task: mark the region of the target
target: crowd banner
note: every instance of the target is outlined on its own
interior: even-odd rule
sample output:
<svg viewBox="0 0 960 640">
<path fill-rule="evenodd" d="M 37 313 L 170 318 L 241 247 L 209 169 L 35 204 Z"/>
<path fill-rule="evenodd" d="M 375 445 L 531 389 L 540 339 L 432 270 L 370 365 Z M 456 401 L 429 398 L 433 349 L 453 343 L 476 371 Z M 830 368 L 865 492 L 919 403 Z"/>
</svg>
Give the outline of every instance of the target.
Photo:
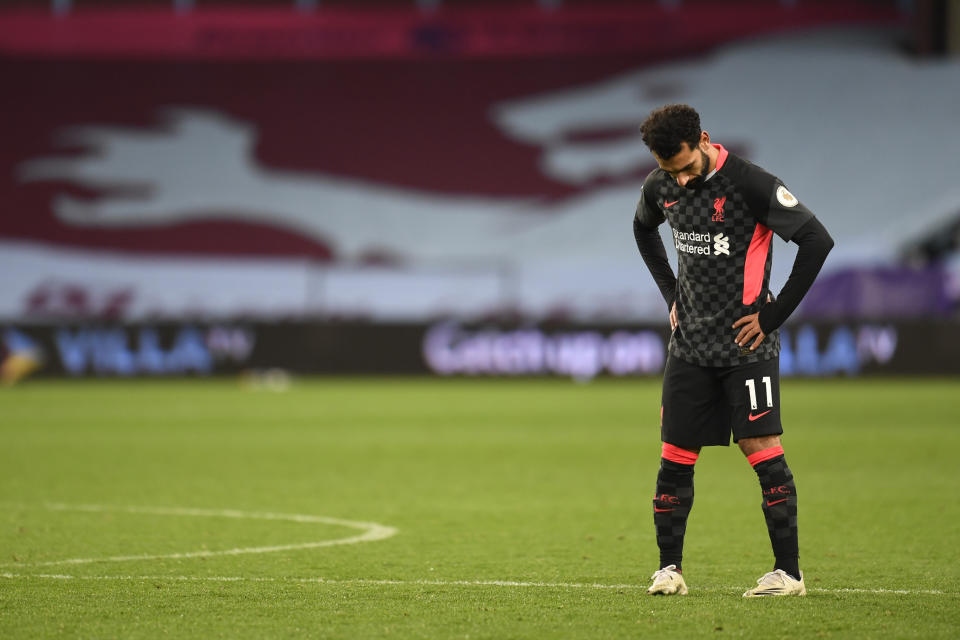
<svg viewBox="0 0 960 640">
<path fill-rule="evenodd" d="M 35 377 L 140 377 L 234 375 L 278 370 L 288 375 L 426 375 L 446 377 L 557 377 L 585 380 L 606 377 L 652 376 L 662 373 L 670 334 L 662 325 L 498 324 L 465 325 L 453 322 L 395 324 L 335 322 L 295 322 L 265 323 L 237 321 L 216 323 L 70 324 L 4 325 L 1 329 L 3 358 L 29 363 Z M 781 329 L 781 373 L 785 376 L 815 377 L 875 375 L 954 375 L 960 372 L 960 343 L 954 339 L 955 325 L 948 322 L 852 322 L 842 323 L 791 324 Z"/>
</svg>

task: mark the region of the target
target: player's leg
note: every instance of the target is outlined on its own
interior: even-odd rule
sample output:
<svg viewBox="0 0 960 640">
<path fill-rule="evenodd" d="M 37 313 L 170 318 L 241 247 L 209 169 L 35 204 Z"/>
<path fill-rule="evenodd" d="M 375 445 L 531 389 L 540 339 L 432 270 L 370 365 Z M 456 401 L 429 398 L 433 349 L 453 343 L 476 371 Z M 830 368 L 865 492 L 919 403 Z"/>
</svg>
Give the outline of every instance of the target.
<svg viewBox="0 0 960 640">
<path fill-rule="evenodd" d="M 782 432 L 779 406 L 779 361 L 775 359 L 738 368 L 737 373 L 730 377 L 727 387 L 732 396 L 733 426 L 734 438 L 756 473 L 761 487 L 763 511 L 775 559 L 774 569 L 759 580 L 757 587 L 748 591 L 744 596 L 777 595 L 805 595 L 805 589 L 799 565 L 797 514 L 797 492 L 792 472 L 786 462 L 780 436 Z"/>
<path fill-rule="evenodd" d="M 660 557 L 660 569 L 651 576 L 654 582 L 648 590 L 650 594 L 685 594 L 688 590 L 682 577 L 682 554 L 687 521 L 693 503 L 694 487 L 693 479 L 695 462 L 698 456 L 699 449 L 686 449 L 663 442 L 653 505 L 653 516 Z"/>
<path fill-rule="evenodd" d="M 799 568 L 798 528 L 797 523 L 797 493 L 793 475 L 786 461 L 779 436 L 768 436 L 743 439 L 738 443 L 757 474 L 762 493 L 762 507 L 775 559 L 774 572 L 781 571 L 798 584 L 796 590 L 803 590 L 802 575 Z"/>
<path fill-rule="evenodd" d="M 788 595 L 805 595 L 806 591 L 802 573 L 799 567 L 799 556 L 797 514 L 797 494 L 792 472 L 786 462 L 779 436 L 770 436 L 743 439 L 738 443 L 757 474 L 762 492 L 762 507 L 775 559 L 774 569 L 760 578 L 757 586 L 744 593 L 745 597 Z"/>
<path fill-rule="evenodd" d="M 694 498 L 694 466 L 701 446 L 711 444 L 725 444 L 729 442 L 729 428 L 726 421 L 717 421 L 717 401 L 722 398 L 722 392 L 712 373 L 702 368 L 670 357 L 665 370 L 661 414 L 661 437 L 663 442 L 653 504 L 653 516 L 660 557 L 660 568 L 652 577 L 654 581 L 648 592 L 652 594 L 685 594 L 687 589 L 682 576 L 682 555 L 687 522 Z M 717 429 L 718 424 L 725 429 L 726 442 L 718 442 Z"/>
</svg>

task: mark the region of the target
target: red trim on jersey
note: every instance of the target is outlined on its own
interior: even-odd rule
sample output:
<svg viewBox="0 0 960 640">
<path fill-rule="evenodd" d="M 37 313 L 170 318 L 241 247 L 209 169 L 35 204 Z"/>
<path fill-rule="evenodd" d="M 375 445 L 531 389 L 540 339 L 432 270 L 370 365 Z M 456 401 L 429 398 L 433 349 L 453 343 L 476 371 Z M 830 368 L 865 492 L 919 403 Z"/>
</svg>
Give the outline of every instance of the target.
<svg viewBox="0 0 960 640">
<path fill-rule="evenodd" d="M 773 458 L 784 455 L 784 451 L 782 446 L 778 445 L 778 446 L 773 447 L 759 451 L 747 456 L 747 460 L 750 465 L 755 466 L 760 463 Z"/>
<path fill-rule="evenodd" d="M 699 454 L 664 442 L 662 448 L 662 457 L 673 462 L 686 465 L 693 465 L 696 461 Z"/>
<path fill-rule="evenodd" d="M 744 266 L 744 278 L 742 302 L 745 305 L 752 305 L 760 294 L 762 287 L 766 262 L 772 238 L 772 231 L 764 225 L 758 223 L 748 249 Z"/>
<path fill-rule="evenodd" d="M 727 150 L 723 146 L 718 144 L 713 145 L 719 152 L 719 154 L 716 163 L 715 170 L 720 170 L 725 162 L 729 154 Z"/>
</svg>

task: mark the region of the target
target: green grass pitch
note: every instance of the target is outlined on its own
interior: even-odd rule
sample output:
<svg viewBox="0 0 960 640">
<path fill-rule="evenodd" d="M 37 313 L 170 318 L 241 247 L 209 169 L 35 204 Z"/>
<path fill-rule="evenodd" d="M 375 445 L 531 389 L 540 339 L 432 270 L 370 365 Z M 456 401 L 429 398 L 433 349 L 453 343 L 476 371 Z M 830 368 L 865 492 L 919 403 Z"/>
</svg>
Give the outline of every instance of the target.
<svg viewBox="0 0 960 640">
<path fill-rule="evenodd" d="M 297 379 L 288 392 L 251 391 L 232 381 L 30 381 L 0 393 L 0 638 L 253 638 L 276 637 L 359 638 L 956 638 L 960 627 L 960 501 L 957 496 L 960 449 L 960 383 L 956 380 L 785 380 L 783 385 L 784 445 L 799 488 L 801 554 L 809 591 L 807 598 L 745 600 L 740 594 L 773 565 L 755 476 L 736 447 L 706 449 L 697 464 L 696 501 L 688 528 L 685 571 L 689 596 L 657 599 L 643 593 L 657 562 L 650 504 L 659 456 L 659 380 L 538 381 Z"/>
</svg>

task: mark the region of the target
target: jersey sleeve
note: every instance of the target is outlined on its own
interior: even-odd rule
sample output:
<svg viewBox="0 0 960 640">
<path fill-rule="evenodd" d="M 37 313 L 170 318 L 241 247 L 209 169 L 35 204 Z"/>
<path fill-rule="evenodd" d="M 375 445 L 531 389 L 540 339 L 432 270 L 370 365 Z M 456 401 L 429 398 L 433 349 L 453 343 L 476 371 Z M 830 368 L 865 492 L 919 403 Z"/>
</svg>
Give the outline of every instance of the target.
<svg viewBox="0 0 960 640">
<path fill-rule="evenodd" d="M 766 226 L 771 229 L 785 241 L 789 241 L 800 228 L 813 218 L 813 213 L 794 196 L 781 181 L 775 180 L 773 189 L 768 206 L 766 220 L 759 220 Z"/>
<path fill-rule="evenodd" d="M 790 241 L 796 232 L 813 217 L 813 213 L 794 196 L 780 179 L 750 164 L 744 179 L 744 190 L 749 208 L 757 221 L 772 230 L 785 241 Z"/>
<path fill-rule="evenodd" d="M 656 228 L 665 221 L 665 217 L 663 213 L 655 204 L 655 196 L 657 184 L 656 170 L 647 176 L 641 189 L 641 195 L 636 209 L 635 218 L 636 222 L 645 227 L 652 229 Z"/>
<path fill-rule="evenodd" d="M 652 172 L 645 180 L 633 222 L 633 231 L 638 249 L 669 309 L 675 298 L 677 280 L 669 262 L 663 242 L 657 227 L 665 220 L 665 216 L 654 204 L 653 196 L 657 189 Z M 645 197 L 650 193 L 650 198 Z"/>
</svg>

